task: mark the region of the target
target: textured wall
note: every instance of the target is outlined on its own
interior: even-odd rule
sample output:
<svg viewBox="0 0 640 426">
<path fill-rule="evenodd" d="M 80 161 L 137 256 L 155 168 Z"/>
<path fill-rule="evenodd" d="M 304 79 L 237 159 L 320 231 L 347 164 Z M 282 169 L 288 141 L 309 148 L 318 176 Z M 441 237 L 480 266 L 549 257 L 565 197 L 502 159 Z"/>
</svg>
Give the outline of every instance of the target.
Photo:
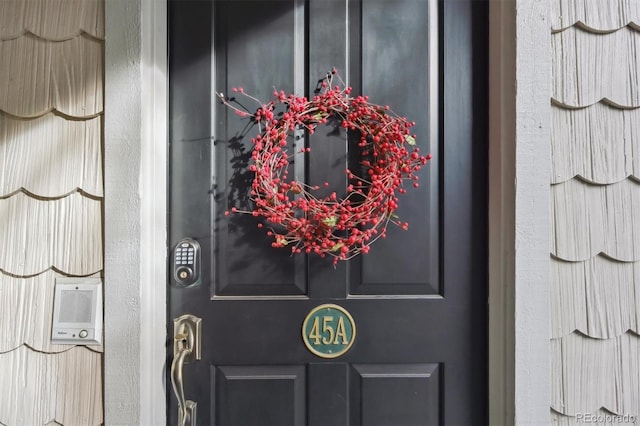
<svg viewBox="0 0 640 426">
<path fill-rule="evenodd" d="M 166 195 L 168 107 L 167 102 L 167 0 L 110 0 L 105 3 L 106 42 L 105 47 L 105 216 L 105 423 L 111 425 L 163 425 L 166 421 L 165 407 L 166 329 L 166 280 L 167 274 Z"/>
<path fill-rule="evenodd" d="M 61 276 L 100 276 L 103 262 L 102 243 L 102 135 L 104 32 L 104 5 L 102 0 L 0 0 L 0 390 L 0 425 L 97 425 L 103 423 L 102 380 L 102 348 L 68 345 L 52 345 L 50 341 L 53 295 L 55 278 Z"/>
<path fill-rule="evenodd" d="M 635 424 L 640 424 L 640 225 L 640 25 L 640 3 L 636 0 L 552 0 L 553 95 L 552 100 L 551 246 L 551 419 L 554 424 L 578 424 L 595 421 L 593 416 L 602 416 L 600 424 L 629 424 L 630 417 L 617 418 L 612 416 L 635 416 Z"/>
</svg>

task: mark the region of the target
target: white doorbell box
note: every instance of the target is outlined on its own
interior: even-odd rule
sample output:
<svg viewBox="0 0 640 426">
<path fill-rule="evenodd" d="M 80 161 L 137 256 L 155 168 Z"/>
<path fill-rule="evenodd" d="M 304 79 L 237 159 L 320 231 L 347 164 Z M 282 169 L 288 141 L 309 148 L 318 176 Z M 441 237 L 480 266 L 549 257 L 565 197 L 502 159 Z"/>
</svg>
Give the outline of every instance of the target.
<svg viewBox="0 0 640 426">
<path fill-rule="evenodd" d="M 65 278 L 56 278 L 54 300 L 53 322 L 51 339 L 53 344 L 100 345 L 102 340 L 102 278 L 91 278 L 87 277 L 77 278 Z"/>
</svg>

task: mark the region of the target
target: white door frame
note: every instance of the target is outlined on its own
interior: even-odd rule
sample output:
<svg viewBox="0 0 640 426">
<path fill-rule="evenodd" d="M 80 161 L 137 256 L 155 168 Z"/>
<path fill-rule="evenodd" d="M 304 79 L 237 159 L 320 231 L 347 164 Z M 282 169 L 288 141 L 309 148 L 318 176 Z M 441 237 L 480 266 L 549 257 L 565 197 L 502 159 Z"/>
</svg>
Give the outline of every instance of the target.
<svg viewBox="0 0 640 426">
<path fill-rule="evenodd" d="M 171 389 L 165 384 L 166 306 L 166 206 L 168 105 L 167 100 L 167 0 L 107 0 L 106 6 L 104 151 L 105 183 L 104 221 L 105 269 L 105 347 L 104 357 L 105 425 L 162 425 L 166 423 L 165 414 L 166 393 Z M 549 205 L 551 61 L 549 0 L 491 0 L 490 15 L 489 292 L 489 407 L 491 424 L 539 425 L 550 422 L 549 311 Z"/>
<path fill-rule="evenodd" d="M 166 205 L 168 108 L 167 103 L 167 0 L 107 0 L 105 4 L 105 77 L 104 154 L 105 180 L 104 223 L 105 273 L 105 315 L 104 388 L 105 425 L 163 425 L 166 421 L 166 390 L 164 370 L 166 357 Z"/>
</svg>

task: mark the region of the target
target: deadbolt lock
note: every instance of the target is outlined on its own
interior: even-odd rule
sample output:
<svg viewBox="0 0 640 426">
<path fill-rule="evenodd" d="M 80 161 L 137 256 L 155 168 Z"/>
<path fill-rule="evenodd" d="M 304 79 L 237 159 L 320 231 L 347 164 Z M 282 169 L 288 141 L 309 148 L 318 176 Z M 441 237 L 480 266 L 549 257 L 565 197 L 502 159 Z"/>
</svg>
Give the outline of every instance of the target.
<svg viewBox="0 0 640 426">
<path fill-rule="evenodd" d="M 201 252 L 200 245 L 194 238 L 184 238 L 174 246 L 172 260 L 173 280 L 179 287 L 188 287 L 200 284 L 200 272 Z"/>
</svg>

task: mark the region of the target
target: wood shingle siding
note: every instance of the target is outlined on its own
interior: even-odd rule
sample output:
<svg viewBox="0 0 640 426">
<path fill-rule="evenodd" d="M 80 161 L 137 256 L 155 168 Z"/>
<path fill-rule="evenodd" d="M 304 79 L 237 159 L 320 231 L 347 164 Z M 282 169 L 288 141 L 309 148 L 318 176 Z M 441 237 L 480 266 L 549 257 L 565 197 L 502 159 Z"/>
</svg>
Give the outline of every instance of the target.
<svg viewBox="0 0 640 426">
<path fill-rule="evenodd" d="M 573 425 L 589 423 L 612 425 L 622 423 L 611 416 L 620 415 L 635 418 L 634 424 L 640 424 L 640 269 L 640 105 L 640 3 L 636 0 L 552 0 L 552 109 L 551 240 L 551 327 L 552 395 L 550 419 L 553 425 Z"/>
<path fill-rule="evenodd" d="M 552 29 L 555 32 L 561 31 L 572 26 L 580 27 L 594 33 L 607 32 L 611 32 L 627 26 L 634 28 L 640 28 L 640 3 L 636 0 L 552 0 L 550 3 L 552 7 L 551 15 Z"/>
<path fill-rule="evenodd" d="M 552 185 L 551 190 L 552 245 L 551 254 L 560 259 L 570 261 L 582 261 L 587 260 L 601 253 L 615 260 L 622 261 L 640 261 L 640 183 L 629 178 L 610 185 L 597 185 L 586 183 L 578 179 L 572 179 L 563 183 Z"/>
<path fill-rule="evenodd" d="M 98 39 L 104 39 L 104 21 L 103 16 L 104 0 L 1 0 L 0 5 L 0 17 L 5 17 L 0 24 L 0 40 L 8 40 L 29 33 L 48 40 L 57 41 L 69 39 L 84 33 Z"/>
<path fill-rule="evenodd" d="M 4 385 L 0 405 L 0 422 L 6 425 L 44 425 L 53 421 L 65 426 L 74 425 L 93 426 L 102 424 L 102 387 L 101 354 L 79 346 L 53 355 L 32 350 L 26 346 L 22 346 L 12 351 L 0 354 L 0 382 Z"/>
<path fill-rule="evenodd" d="M 637 367 L 640 356 L 640 340 L 636 334 L 628 333 L 609 339 L 588 339 L 577 332 L 560 339 L 554 339 L 551 343 L 552 387 L 552 409 L 560 413 L 574 416 L 580 413 L 595 413 L 600 407 L 617 414 L 632 414 L 640 412 L 640 372 Z"/>
<path fill-rule="evenodd" d="M 85 120 L 68 120 L 50 113 L 34 120 L 22 120 L 0 115 L 0 156 L 0 198 L 5 197 L 21 189 L 37 197 L 56 197 L 79 190 L 93 197 L 101 197 L 103 193 L 101 135 L 102 121 L 101 117 Z"/>
<path fill-rule="evenodd" d="M 622 424 L 626 426 L 636 426 L 640 425 L 640 420 L 637 419 L 633 422 L 631 415 L 624 417 L 604 409 L 601 409 L 594 413 L 582 413 L 577 416 L 569 416 L 556 412 L 555 410 L 551 410 L 551 424 L 554 426 L 572 426 L 590 424 L 594 424 L 598 426 L 619 426 Z"/>
<path fill-rule="evenodd" d="M 0 250 L 0 270 L 14 276 L 26 277 L 39 274 L 51 268 L 69 275 L 86 275 L 96 273 L 102 269 L 103 259 L 101 240 L 102 234 L 101 201 L 86 197 L 79 193 L 73 193 L 60 199 L 48 200 L 38 200 L 21 192 L 4 199 L 0 199 L 0 241 L 11 241 L 11 249 Z"/>
<path fill-rule="evenodd" d="M 52 315 L 51 308 L 53 301 L 55 278 L 63 275 L 50 270 L 36 276 L 28 278 L 23 278 L 7 276 L 3 277 L 0 289 L 0 330 L 12 330 L 0 340 L 0 353 L 11 351 L 18 348 L 23 344 L 36 351 L 50 353 L 56 353 L 68 350 L 74 346 L 70 345 L 51 345 L 51 335 Z M 90 351 L 102 352 L 102 346 L 86 346 Z"/>
<path fill-rule="evenodd" d="M 51 111 L 75 118 L 83 118 L 94 117 L 103 111 L 103 59 L 104 53 L 103 42 L 81 35 L 65 41 L 54 42 L 26 35 L 0 42 L 0 111 L 21 118 L 32 118 L 41 116 Z"/>
<path fill-rule="evenodd" d="M 597 103 L 589 107 L 578 109 L 568 109 L 552 105 L 552 169 L 551 184 L 561 183 L 578 176 L 586 182 L 604 184 L 615 183 L 632 176 L 640 182 L 640 109 L 625 110 L 609 106 L 603 103 Z"/>
<path fill-rule="evenodd" d="M 640 106 L 640 87 L 639 83 L 640 71 L 640 32 L 627 26 L 613 33 L 595 34 L 576 27 L 571 27 L 552 36 L 553 65 L 553 102 L 568 107 L 586 107 L 601 101 L 623 108 L 630 108 Z"/>
<path fill-rule="evenodd" d="M 98 425 L 103 423 L 102 364 L 102 346 L 52 345 L 50 341 L 55 279 L 61 276 L 102 276 L 103 142 L 104 0 L 0 0 L 0 385 L 2 389 L 0 401 L 0 425 Z"/>
<path fill-rule="evenodd" d="M 559 338 L 577 331 L 589 337 L 600 339 L 607 339 L 619 336 L 630 330 L 638 334 L 640 322 L 640 262 L 618 262 L 601 255 L 582 262 L 567 262 L 551 258 L 551 322 L 552 338 Z"/>
</svg>

